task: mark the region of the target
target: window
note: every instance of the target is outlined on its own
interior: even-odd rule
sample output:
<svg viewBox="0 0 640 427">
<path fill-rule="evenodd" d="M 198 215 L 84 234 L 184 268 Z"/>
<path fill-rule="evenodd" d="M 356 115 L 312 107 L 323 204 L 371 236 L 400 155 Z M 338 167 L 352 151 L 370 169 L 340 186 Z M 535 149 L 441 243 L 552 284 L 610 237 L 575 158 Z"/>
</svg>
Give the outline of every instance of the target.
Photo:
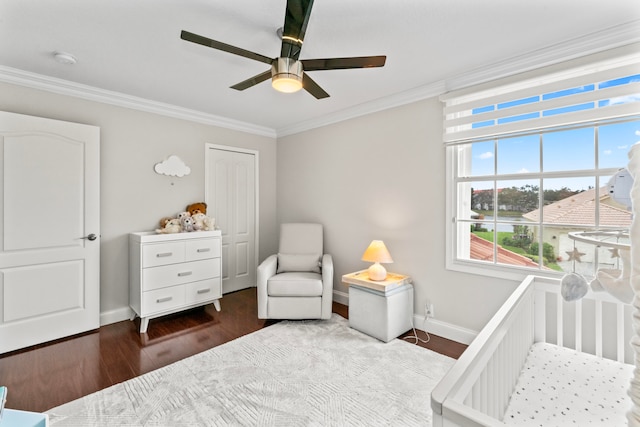
<svg viewBox="0 0 640 427">
<path fill-rule="evenodd" d="M 551 275 L 574 271 L 591 278 L 599 267 L 621 268 L 621 260 L 616 251 L 591 245 L 571 239 L 569 232 L 628 229 L 631 223 L 631 210 L 610 197 L 608 185 L 612 177 L 627 165 L 629 148 L 640 139 L 640 78 L 637 56 L 586 67 L 479 92 L 466 91 L 444 95 L 445 141 L 447 145 L 450 225 L 448 229 L 448 268 L 468 271 L 514 278 L 533 273 Z M 617 235 L 611 237 L 621 243 L 629 243 Z"/>
</svg>

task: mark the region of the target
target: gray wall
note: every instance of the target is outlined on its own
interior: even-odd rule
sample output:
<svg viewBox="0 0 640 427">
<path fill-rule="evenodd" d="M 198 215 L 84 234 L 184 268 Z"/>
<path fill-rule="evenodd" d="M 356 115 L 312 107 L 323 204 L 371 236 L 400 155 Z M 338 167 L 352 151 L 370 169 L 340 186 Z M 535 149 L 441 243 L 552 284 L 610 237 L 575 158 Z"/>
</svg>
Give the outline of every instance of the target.
<svg viewBox="0 0 640 427">
<path fill-rule="evenodd" d="M 128 233 L 155 229 L 160 217 L 175 215 L 191 203 L 204 200 L 205 144 L 210 143 L 244 148 L 259 151 L 260 209 L 260 260 L 275 250 L 276 208 L 276 143 L 275 139 L 187 121 L 18 86 L 0 83 L 0 110 L 99 126 L 101 133 L 101 313 L 128 308 Z M 168 177 L 154 173 L 154 165 L 173 154 L 178 155 L 191 169 L 191 174 L 182 178 Z"/>
<path fill-rule="evenodd" d="M 301 221 L 319 221 L 325 226 L 325 251 L 333 254 L 336 278 L 335 287 L 339 292 L 348 293 L 339 278 L 344 274 L 366 268 L 370 265 L 359 259 L 372 239 L 383 239 L 395 262 L 386 266 L 387 270 L 412 276 L 415 288 L 414 312 L 422 317 L 427 297 L 434 304 L 436 320 L 479 331 L 516 287 L 516 282 L 454 272 L 445 269 L 445 152 L 442 142 L 442 109 L 438 99 L 430 99 L 278 139 L 277 199 L 278 222 Z"/>
<path fill-rule="evenodd" d="M 368 267 L 359 258 L 372 239 L 384 239 L 395 261 L 388 270 L 411 275 L 415 284 L 415 313 L 422 316 L 424 301 L 428 298 L 435 304 L 436 320 L 478 331 L 517 285 L 512 282 L 453 272 L 445 270 L 445 157 L 441 139 L 441 107 L 436 98 L 361 117 L 275 140 L 271 138 L 191 122 L 8 84 L 0 84 L 0 110 L 96 125 L 101 129 L 101 312 L 119 311 L 128 307 L 128 263 L 127 236 L 129 232 L 153 229 L 161 217 L 178 213 L 189 203 L 204 199 L 204 147 L 207 142 L 260 151 L 260 260 L 277 250 L 277 223 L 291 221 L 319 221 L 325 226 L 327 252 L 333 253 L 336 271 L 335 286 L 337 293 L 348 294 L 339 279 L 343 274 Z M 191 175 L 183 178 L 172 178 L 155 174 L 152 166 L 172 154 L 180 156 L 192 169 Z"/>
</svg>

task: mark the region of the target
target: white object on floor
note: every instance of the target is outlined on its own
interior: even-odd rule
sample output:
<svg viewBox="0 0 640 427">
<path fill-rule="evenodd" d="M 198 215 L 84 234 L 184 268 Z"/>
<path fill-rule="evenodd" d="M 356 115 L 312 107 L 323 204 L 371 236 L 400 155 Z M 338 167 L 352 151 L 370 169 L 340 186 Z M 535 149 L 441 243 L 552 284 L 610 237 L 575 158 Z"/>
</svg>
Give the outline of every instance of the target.
<svg viewBox="0 0 640 427">
<path fill-rule="evenodd" d="M 412 328 L 413 306 L 413 287 L 409 282 L 387 292 L 375 290 L 358 285 L 349 285 L 349 326 L 385 342 L 392 340 Z"/>
<path fill-rule="evenodd" d="M 146 426 L 190 426 L 213 425 L 298 426 L 307 425 L 338 426 L 354 425 L 383 426 L 431 426 L 432 412 L 427 403 L 433 388 L 451 367 L 456 360 L 397 339 L 386 344 L 350 328 L 347 321 L 334 313 L 329 320 L 283 321 L 181 361 L 53 409 L 48 411 L 51 425 L 88 427 L 125 425 Z"/>
</svg>

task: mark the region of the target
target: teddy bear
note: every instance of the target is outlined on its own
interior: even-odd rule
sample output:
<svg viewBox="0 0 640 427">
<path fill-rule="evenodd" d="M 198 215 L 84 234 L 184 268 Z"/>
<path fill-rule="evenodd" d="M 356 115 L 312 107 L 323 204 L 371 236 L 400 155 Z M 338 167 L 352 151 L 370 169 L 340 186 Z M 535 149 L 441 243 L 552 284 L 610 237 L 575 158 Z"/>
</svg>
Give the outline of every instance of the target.
<svg viewBox="0 0 640 427">
<path fill-rule="evenodd" d="M 191 215 L 191 213 L 187 211 L 185 211 L 177 214 L 176 217 L 179 220 L 181 220 L 186 217 L 190 217 Z"/>
<path fill-rule="evenodd" d="M 206 215 L 201 213 L 197 213 L 191 217 L 194 221 L 194 227 L 196 231 L 209 231 L 215 229 L 215 222 L 214 218 L 209 217 Z"/>
<path fill-rule="evenodd" d="M 180 218 L 180 221 L 183 232 L 191 232 L 195 231 L 193 218 L 190 216 L 184 216 Z"/>
<path fill-rule="evenodd" d="M 162 217 L 164 218 L 160 219 L 159 224 L 160 228 L 163 229 L 172 218 L 170 217 Z"/>
<path fill-rule="evenodd" d="M 171 218 L 166 221 L 166 223 L 163 228 L 159 229 L 156 229 L 156 233 L 164 234 L 179 233 L 182 231 L 182 227 L 179 219 L 175 218 Z"/>
<path fill-rule="evenodd" d="M 205 214 L 201 213 L 197 213 L 191 216 L 194 222 L 194 229 L 197 231 L 204 231 L 205 229 L 205 220 L 207 217 Z"/>
<path fill-rule="evenodd" d="M 216 229 L 215 226 L 215 219 L 211 217 L 205 216 L 204 221 L 204 226 L 203 230 L 207 231 L 211 231 Z"/>
<path fill-rule="evenodd" d="M 207 208 L 207 204 L 204 202 L 197 202 L 199 203 L 194 203 L 189 205 L 186 207 L 186 211 L 190 213 L 191 217 L 192 216 L 198 213 L 204 214 L 206 215 Z"/>
</svg>

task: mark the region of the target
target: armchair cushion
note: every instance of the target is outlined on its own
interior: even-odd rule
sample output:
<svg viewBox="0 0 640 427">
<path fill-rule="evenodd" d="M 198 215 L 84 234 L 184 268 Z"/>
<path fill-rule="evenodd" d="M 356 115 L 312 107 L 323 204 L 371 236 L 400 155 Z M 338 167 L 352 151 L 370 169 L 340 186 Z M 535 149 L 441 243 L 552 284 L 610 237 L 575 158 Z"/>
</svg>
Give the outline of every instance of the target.
<svg viewBox="0 0 640 427">
<path fill-rule="evenodd" d="M 278 262 L 277 273 L 290 272 L 311 272 L 320 273 L 320 254 L 294 254 L 278 253 Z"/>
<path fill-rule="evenodd" d="M 278 274 L 270 278 L 267 283 L 267 294 L 272 297 L 317 297 L 322 296 L 323 290 L 323 283 L 320 275 L 316 273 L 304 272 L 291 272 Z"/>
</svg>

